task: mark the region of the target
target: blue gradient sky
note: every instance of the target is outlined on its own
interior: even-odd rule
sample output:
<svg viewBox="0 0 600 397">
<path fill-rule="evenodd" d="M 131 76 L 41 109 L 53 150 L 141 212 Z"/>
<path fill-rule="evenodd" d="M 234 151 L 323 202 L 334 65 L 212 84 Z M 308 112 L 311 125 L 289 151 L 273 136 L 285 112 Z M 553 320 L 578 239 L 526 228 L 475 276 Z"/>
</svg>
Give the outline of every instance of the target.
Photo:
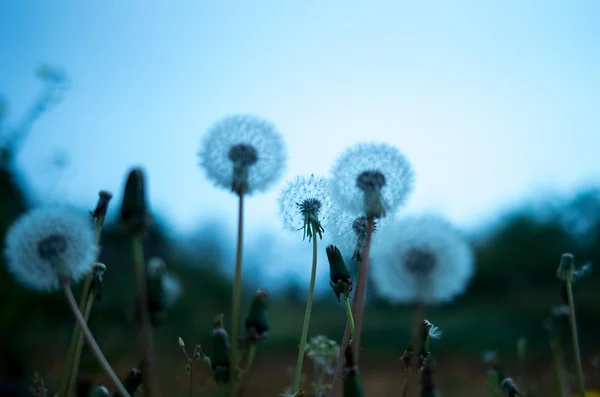
<svg viewBox="0 0 600 397">
<path fill-rule="evenodd" d="M 565 192 L 600 179 L 600 1 L 443 1 L 426 3 L 393 1 L 118 1 L 88 2 L 20 0 L 0 2 L 0 92 L 11 102 L 11 120 L 17 120 L 38 93 L 41 84 L 31 73 L 43 61 L 66 68 L 73 83 L 63 102 L 40 120 L 17 160 L 34 186 L 49 200 L 65 200 L 80 205 L 93 206 L 99 188 L 119 193 L 128 167 L 142 164 L 148 172 L 152 205 L 181 231 L 190 230 L 204 217 L 222 216 L 226 223 L 235 226 L 235 197 L 210 185 L 197 165 L 197 152 L 203 133 L 214 120 L 233 112 L 253 112 L 274 121 L 283 133 L 290 149 L 289 179 L 297 174 L 327 173 L 332 160 L 347 146 L 362 140 L 386 141 L 399 147 L 411 159 L 416 173 L 416 187 L 406 211 L 435 210 L 466 228 L 496 217 L 499 210 L 539 191 Z M 275 191 L 249 199 L 247 217 L 250 231 L 279 230 Z M 58 184 L 47 163 L 59 149 L 67 153 L 71 163 Z"/>
</svg>

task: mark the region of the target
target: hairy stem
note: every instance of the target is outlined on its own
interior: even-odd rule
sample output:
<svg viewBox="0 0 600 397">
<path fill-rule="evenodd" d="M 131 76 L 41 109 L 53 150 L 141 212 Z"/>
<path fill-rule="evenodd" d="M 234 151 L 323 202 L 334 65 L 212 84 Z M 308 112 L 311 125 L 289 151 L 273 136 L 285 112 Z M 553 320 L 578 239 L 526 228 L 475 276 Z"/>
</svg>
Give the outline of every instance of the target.
<svg viewBox="0 0 600 397">
<path fill-rule="evenodd" d="M 122 397 L 131 397 L 124 387 L 106 359 L 98 345 L 80 311 L 73 295 L 68 281 L 60 283 L 65 294 L 67 302 L 76 319 L 80 326 L 83 333 L 92 352 L 95 356 L 105 373 L 110 379 Z"/>
<path fill-rule="evenodd" d="M 572 337 L 572 344 L 577 374 L 577 380 L 579 391 L 580 397 L 585 397 L 585 387 L 584 378 L 580 354 L 577 331 L 575 312 L 574 301 L 572 289 L 572 282 L 571 278 L 567 278 L 566 282 L 568 301 L 570 310 L 569 311 L 569 319 Z"/>
<path fill-rule="evenodd" d="M 244 208 L 243 201 L 244 196 L 240 193 L 238 208 L 238 230 L 236 256 L 232 303 L 232 313 L 231 344 L 230 373 L 228 396 L 235 397 L 237 392 L 237 366 L 239 351 L 240 317 L 241 309 L 242 275 L 242 260 L 243 238 L 243 212 Z"/>
<path fill-rule="evenodd" d="M 65 368 L 59 391 L 59 397 L 71 397 L 70 388 L 71 383 L 70 380 L 73 375 L 77 376 L 78 368 L 74 368 L 74 360 L 77 355 L 77 350 L 79 350 L 79 356 L 81 353 L 79 343 L 81 339 L 81 330 L 79 325 L 76 321 L 72 336 L 64 368 Z M 90 290 L 94 276 L 94 272 L 92 269 L 88 274 L 85 279 L 79 306 L 79 311 L 82 312 L 86 311 L 88 305 L 87 301 L 90 294 Z M 96 221 L 95 240 L 95 245 L 99 244 L 105 217 L 100 215 Z"/>
<path fill-rule="evenodd" d="M 142 379 L 145 397 L 154 397 L 154 393 L 152 371 L 153 343 L 152 327 L 150 319 L 150 315 L 148 307 L 148 303 L 146 279 L 146 270 L 142 240 L 140 234 L 134 234 L 132 237 L 133 258 L 138 295 L 138 304 L 141 323 L 141 333 L 144 352 L 144 359 L 142 367 Z"/>
<path fill-rule="evenodd" d="M 292 392 L 295 393 L 299 390 L 306 345 L 307 341 L 307 337 L 310 321 L 314 291 L 315 287 L 317 264 L 317 229 L 316 225 L 312 224 L 313 232 L 313 252 L 311 276 L 309 289 L 303 327 L 301 336 L 296 369 L 293 383 Z"/>
<path fill-rule="evenodd" d="M 358 362 L 358 358 L 360 345 L 360 335 L 362 331 L 362 319 L 364 312 L 365 291 L 367 282 L 369 258 L 371 241 L 374 227 L 374 219 L 371 217 L 367 217 L 367 227 L 365 241 L 361 255 L 362 259 L 359 265 L 356 288 L 353 298 L 352 305 L 352 312 L 355 323 L 355 328 L 352 342 L 355 361 Z M 344 365 L 344 353 L 351 338 L 350 323 L 347 321 L 340 349 L 338 356 L 330 393 L 329 397 L 335 397 L 342 376 Z"/>
<path fill-rule="evenodd" d="M 352 311 L 349 298 L 345 298 L 345 305 L 347 317 L 347 319 L 349 326 L 350 332 L 350 336 L 351 340 L 354 337 L 355 329 L 354 319 L 352 313 Z"/>
<path fill-rule="evenodd" d="M 69 383 L 69 386 L 67 390 L 67 395 L 70 396 L 74 395 L 76 383 L 77 381 L 84 341 L 84 336 L 79 332 L 79 338 L 73 359 L 72 364 L 72 370 Z M 95 295 L 94 291 L 90 291 L 83 316 L 86 323 L 88 322 L 95 299 Z"/>
</svg>

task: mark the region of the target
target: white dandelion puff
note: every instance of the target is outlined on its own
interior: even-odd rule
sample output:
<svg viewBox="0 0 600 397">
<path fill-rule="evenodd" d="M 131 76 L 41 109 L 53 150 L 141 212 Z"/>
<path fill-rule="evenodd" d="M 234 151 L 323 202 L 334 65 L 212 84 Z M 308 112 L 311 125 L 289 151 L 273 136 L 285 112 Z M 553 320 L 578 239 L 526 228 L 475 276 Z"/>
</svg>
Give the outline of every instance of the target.
<svg viewBox="0 0 600 397">
<path fill-rule="evenodd" d="M 280 133 L 271 122 L 253 115 L 239 114 L 223 118 L 211 126 L 206 135 L 199 153 L 200 164 L 205 171 L 207 176 L 215 185 L 232 190 L 239 194 L 249 194 L 256 191 L 264 191 L 277 182 L 284 172 L 287 161 L 285 146 Z"/>
<path fill-rule="evenodd" d="M 387 213 L 394 214 L 407 199 L 412 190 L 414 182 L 414 172 L 407 158 L 396 148 L 384 143 L 359 143 L 349 148 L 341 154 L 332 167 L 330 174 L 331 192 L 334 199 L 342 208 L 354 214 L 366 214 L 377 218 L 383 216 Z"/>
<path fill-rule="evenodd" d="M 332 242 L 337 245 L 343 254 L 352 253 L 352 258 L 358 261 L 362 261 L 362 253 L 366 239 L 367 223 L 367 218 L 363 215 L 355 215 L 347 211 L 344 211 L 334 206 L 329 221 L 332 236 Z M 388 223 L 389 218 L 379 218 L 374 220 L 373 239 L 377 238 L 379 229 Z"/>
<path fill-rule="evenodd" d="M 96 258 L 98 250 L 95 241 L 95 234 L 90 219 L 83 214 L 73 209 L 64 207 L 49 207 L 34 209 L 23 215 L 12 225 L 6 236 L 4 253 L 8 270 L 19 283 L 26 287 L 43 292 L 51 292 L 59 289 L 62 279 L 67 279 L 75 283 L 85 276 L 91 270 Z"/>
<path fill-rule="evenodd" d="M 314 233 L 318 233 L 320 236 L 328 222 L 332 205 L 332 201 L 329 192 L 329 186 L 328 182 L 324 177 L 312 175 L 310 177 L 298 176 L 294 181 L 289 181 L 281 191 L 279 199 L 279 212 L 285 228 L 292 232 L 303 230 L 305 235 L 310 239 L 313 235 L 313 227 L 315 228 Z"/>
<path fill-rule="evenodd" d="M 472 250 L 466 239 L 448 222 L 436 216 L 418 216 L 392 222 L 380 230 L 379 238 L 373 241 L 371 256 L 372 263 L 371 274 L 378 293 L 391 302 L 420 302 L 428 304 L 442 303 L 450 301 L 464 291 L 474 272 L 474 263 Z"/>
</svg>

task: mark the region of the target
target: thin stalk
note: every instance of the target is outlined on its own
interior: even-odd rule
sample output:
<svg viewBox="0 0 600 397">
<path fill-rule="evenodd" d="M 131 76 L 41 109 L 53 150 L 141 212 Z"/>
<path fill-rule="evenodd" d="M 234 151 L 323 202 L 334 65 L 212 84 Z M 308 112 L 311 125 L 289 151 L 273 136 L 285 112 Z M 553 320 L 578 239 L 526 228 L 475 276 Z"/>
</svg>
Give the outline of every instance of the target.
<svg viewBox="0 0 600 397">
<path fill-rule="evenodd" d="M 148 306 L 146 279 L 146 268 L 144 260 L 144 254 L 142 240 L 139 234 L 132 235 L 132 243 L 133 257 L 138 295 L 138 299 L 139 311 L 141 319 L 141 333 L 144 350 L 144 359 L 142 371 L 142 380 L 145 397 L 154 397 L 154 393 L 152 372 L 153 342 L 152 328 Z"/>
<path fill-rule="evenodd" d="M 573 349 L 577 373 L 577 380 L 579 391 L 580 397 L 585 397 L 585 386 L 582 366 L 579 347 L 577 331 L 575 312 L 574 301 L 572 289 L 572 282 L 571 278 L 567 278 L 566 282 L 568 301 L 570 310 L 569 311 L 569 319 L 572 337 Z"/>
<path fill-rule="evenodd" d="M 564 361 L 564 357 L 562 353 L 562 348 L 560 344 L 560 339 L 559 335 L 551 336 L 550 342 L 553 359 L 554 372 L 556 385 L 556 394 L 560 397 L 567 397 L 571 396 L 568 377 L 567 372 L 565 368 Z"/>
<path fill-rule="evenodd" d="M 104 356 L 81 313 L 78 307 L 68 282 L 62 282 L 61 286 L 66 297 L 67 302 L 76 319 L 80 326 L 83 333 L 92 352 L 95 356 L 105 373 L 110 379 L 122 397 L 131 397 L 124 387 Z"/>
<path fill-rule="evenodd" d="M 193 382 L 194 368 L 194 364 L 193 361 L 190 365 L 190 372 L 189 391 L 189 397 L 193 397 Z"/>
<path fill-rule="evenodd" d="M 354 336 L 355 330 L 355 326 L 350 303 L 349 298 L 345 298 L 345 305 L 347 317 L 348 325 L 349 323 L 350 334 L 350 338 L 351 340 Z"/>
<path fill-rule="evenodd" d="M 238 230 L 236 256 L 235 271 L 232 302 L 232 317 L 231 340 L 230 374 L 228 394 L 229 397 L 235 397 L 237 392 L 237 366 L 239 351 L 239 341 L 240 327 L 241 305 L 242 279 L 242 260 L 243 238 L 243 212 L 244 208 L 243 201 L 243 194 L 240 193 L 238 207 Z"/>
<path fill-rule="evenodd" d="M 250 368 L 253 362 L 256 352 L 257 348 L 257 344 L 255 343 L 251 343 L 249 349 L 247 362 L 245 370 L 247 372 Z"/>
<path fill-rule="evenodd" d="M 312 306 L 316 278 L 317 262 L 317 234 L 316 232 L 317 228 L 314 224 L 312 225 L 313 231 L 313 252 L 311 276 L 303 326 L 301 337 L 295 374 L 293 383 L 292 392 L 295 393 L 299 390 L 303 363 L 307 341 L 307 337 L 310 321 Z"/>
<path fill-rule="evenodd" d="M 84 343 L 84 336 L 79 332 L 79 338 L 76 351 L 75 349 L 75 356 L 73 357 L 71 373 L 69 384 L 67 391 L 67 396 L 71 396 L 74 395 L 76 382 L 77 381 L 80 364 L 82 350 Z M 95 294 L 93 290 L 91 290 L 89 295 L 83 315 L 85 321 L 88 323 L 91 312 L 93 304 L 95 300 Z"/>
<path fill-rule="evenodd" d="M 74 368 L 74 360 L 76 356 L 82 352 L 77 353 L 78 348 L 80 350 L 78 342 L 81 340 L 81 330 L 79 325 L 76 321 L 70 344 L 65 365 L 65 369 L 61 383 L 58 396 L 61 397 L 70 397 L 69 391 L 70 387 L 70 380 L 74 372 L 77 376 L 78 369 Z M 84 312 L 87 307 L 87 302 L 94 276 L 94 272 L 92 269 L 86 277 L 84 283 L 79 305 L 79 311 Z M 95 245 L 98 246 L 100 241 L 101 233 L 105 218 L 104 216 L 99 216 L 96 221 L 95 240 Z"/>
<path fill-rule="evenodd" d="M 410 361 L 408 381 L 409 383 L 418 384 L 419 378 L 419 359 L 421 348 L 421 344 L 423 329 L 423 322 L 425 318 L 425 307 L 420 298 L 415 305 L 415 310 L 411 346 L 413 356 Z M 409 395 L 417 395 L 418 388 L 413 388 L 414 392 L 409 393 Z"/>
<path fill-rule="evenodd" d="M 366 282 L 368 270 L 368 260 L 374 224 L 374 219 L 370 216 L 367 220 L 367 228 L 365 242 L 361 257 L 363 258 L 359 265 L 356 288 L 352 302 L 352 312 L 355 323 L 355 329 L 353 339 L 353 350 L 356 362 L 358 362 L 359 347 L 360 343 L 355 341 L 360 339 L 360 333 L 362 330 L 362 317 L 359 323 L 357 314 L 361 305 L 364 310 L 364 297 L 366 286 Z M 330 393 L 328 397 L 335 397 L 338 386 L 341 380 L 344 366 L 344 353 L 347 347 L 351 337 L 350 324 L 347 320 L 340 350 L 338 356 Z M 360 310 L 362 316 L 362 310 Z"/>
</svg>

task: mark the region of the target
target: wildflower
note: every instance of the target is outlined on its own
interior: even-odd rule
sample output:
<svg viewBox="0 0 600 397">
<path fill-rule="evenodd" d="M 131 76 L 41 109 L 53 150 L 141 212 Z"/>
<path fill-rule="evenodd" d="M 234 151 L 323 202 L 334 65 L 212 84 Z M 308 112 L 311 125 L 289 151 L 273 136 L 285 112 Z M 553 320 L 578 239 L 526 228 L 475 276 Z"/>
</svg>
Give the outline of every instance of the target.
<svg viewBox="0 0 600 397">
<path fill-rule="evenodd" d="M 267 338 L 269 327 L 267 313 L 268 301 L 269 295 L 267 290 L 262 289 L 258 289 L 251 303 L 250 310 L 245 321 L 245 331 L 244 340 L 255 343 L 263 340 Z"/>
<path fill-rule="evenodd" d="M 413 187 L 414 174 L 411 165 L 403 154 L 396 148 L 384 143 L 360 143 L 346 150 L 337 160 L 331 170 L 331 189 L 334 200 L 344 209 L 356 215 L 363 214 L 377 218 L 385 216 L 386 212 L 393 214 L 406 200 Z"/>
<path fill-rule="evenodd" d="M 293 232 L 300 230 L 304 230 L 303 237 L 309 237 L 309 242 L 315 233 L 322 237 L 322 232 L 324 232 L 323 224 L 326 224 L 330 213 L 332 202 L 329 193 L 329 188 L 328 183 L 325 178 L 312 175 L 309 177 L 303 177 L 299 176 L 293 181 L 288 181 L 287 185 L 282 189 L 279 200 L 279 210 L 284 226 L 289 230 Z"/>
<path fill-rule="evenodd" d="M 379 238 L 374 241 L 372 252 L 372 274 L 375 285 L 380 295 L 392 302 L 412 302 L 419 301 L 430 304 L 447 302 L 463 292 L 473 273 L 473 254 L 468 242 L 447 222 L 439 218 L 431 216 L 413 217 L 391 223 L 380 230 Z"/>
<path fill-rule="evenodd" d="M 98 249 L 95 243 L 95 234 L 89 219 L 73 209 L 63 207 L 37 208 L 23 215 L 12 225 L 7 234 L 5 244 L 5 256 L 8 270 L 18 282 L 26 287 L 43 292 L 50 292 L 59 289 L 61 281 L 66 280 L 76 283 L 90 272 L 95 261 Z"/>
<path fill-rule="evenodd" d="M 208 178 L 218 186 L 230 189 L 239 195 L 250 194 L 255 191 L 264 191 L 277 181 L 283 173 L 287 161 L 283 142 L 280 133 L 272 123 L 253 115 L 239 114 L 226 117 L 215 123 L 209 130 L 204 140 L 199 153 L 200 164 L 204 169 Z"/>
<path fill-rule="evenodd" d="M 332 240 L 340 247 L 343 252 L 352 252 L 352 259 L 358 261 L 362 261 L 362 253 L 366 239 L 367 223 L 367 217 L 364 215 L 355 215 L 347 211 L 334 207 L 329 222 L 333 235 Z M 379 218 L 374 220 L 373 237 L 375 237 L 376 231 L 387 223 L 388 218 Z"/>
</svg>

